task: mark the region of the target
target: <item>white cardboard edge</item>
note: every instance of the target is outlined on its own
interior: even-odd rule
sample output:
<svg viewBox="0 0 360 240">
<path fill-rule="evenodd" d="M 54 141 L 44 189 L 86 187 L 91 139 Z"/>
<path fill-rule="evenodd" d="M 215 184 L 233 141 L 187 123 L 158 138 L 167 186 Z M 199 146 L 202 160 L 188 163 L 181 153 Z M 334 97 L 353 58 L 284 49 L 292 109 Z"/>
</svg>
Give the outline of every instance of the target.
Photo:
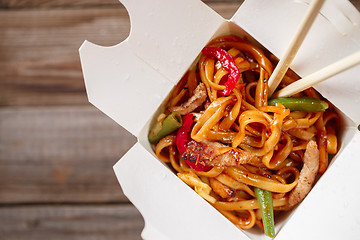
<svg viewBox="0 0 360 240">
<path fill-rule="evenodd" d="M 189 67 L 206 43 L 225 20 L 206 5 L 200 1 L 188 0 L 180 1 L 158 0 L 158 5 L 151 1 L 127 0 L 121 0 L 129 12 L 131 20 L 131 30 L 128 38 L 120 44 L 109 47 L 102 47 L 87 41 L 83 43 L 79 50 L 88 98 L 90 102 L 137 137 L 139 132 L 174 86 Z M 163 8 L 172 9 L 168 11 L 159 11 L 159 4 Z M 188 44 L 194 40 L 194 44 Z M 181 20 L 185 17 L 186 21 Z M 193 35 L 188 33 L 195 32 Z"/>
<path fill-rule="evenodd" d="M 358 151 L 360 144 L 360 132 L 355 129 L 352 130 L 356 131 L 352 140 L 344 149 L 341 154 L 316 184 L 314 188 L 304 200 L 281 230 L 276 238 L 279 240 L 294 239 L 292 240 L 309 239 L 358 239 L 360 232 L 360 204 L 359 183 L 353 177 L 358 175 L 358 170 L 360 166 Z"/>
<path fill-rule="evenodd" d="M 137 57 L 131 52 L 127 40 L 113 47 L 102 47 L 85 41 L 79 50 L 86 88 L 89 101 L 98 108 L 134 135 L 137 136 L 144 125 L 156 110 L 173 86 L 167 79 Z"/>
<path fill-rule="evenodd" d="M 141 232 L 141 236 L 143 240 L 150 240 L 154 239 L 159 240 L 170 240 L 168 237 L 164 236 L 164 234 L 159 230 L 152 226 L 150 222 L 148 220 L 145 224 L 143 231 Z"/>
<path fill-rule="evenodd" d="M 176 84 L 210 38 L 224 21 L 222 17 L 201 1 L 197 0 L 158 0 L 154 1 L 132 0 L 120 0 L 124 5 L 129 13 L 131 24 L 131 32 L 129 38 L 129 44 L 134 54 Z"/>
<path fill-rule="evenodd" d="M 197 239 L 217 240 L 222 238 L 229 239 L 249 239 L 242 231 L 238 229 L 214 208 L 198 195 L 163 164 L 158 160 L 154 161 L 154 156 L 138 142 L 114 166 L 114 171 L 122 188 L 124 193 L 132 202 L 136 206 L 143 216 L 146 224 L 150 224 L 149 232 L 156 233 L 156 236 L 152 236 L 146 235 L 147 239 L 155 239 L 157 235 L 170 240 Z"/>
</svg>

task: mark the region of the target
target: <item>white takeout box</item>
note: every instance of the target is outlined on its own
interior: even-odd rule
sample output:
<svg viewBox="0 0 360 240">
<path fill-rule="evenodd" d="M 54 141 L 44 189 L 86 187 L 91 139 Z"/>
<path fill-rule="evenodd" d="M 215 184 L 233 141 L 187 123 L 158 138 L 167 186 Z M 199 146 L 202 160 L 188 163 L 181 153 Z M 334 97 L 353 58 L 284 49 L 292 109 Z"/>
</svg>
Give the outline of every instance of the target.
<svg viewBox="0 0 360 240">
<path fill-rule="evenodd" d="M 129 12 L 131 23 L 131 31 L 129 37 L 120 44 L 110 47 L 101 47 L 85 41 L 80 50 L 81 60 L 89 101 L 137 137 L 138 141 L 113 168 L 125 194 L 140 211 L 145 221 L 145 228 L 142 234 L 143 238 L 149 240 L 205 239 L 209 240 L 228 239 L 266 239 L 262 232 L 256 230 L 242 231 L 237 228 L 177 177 L 168 167 L 157 159 L 147 140 L 149 126 L 155 114 L 170 91 L 183 75 L 209 40 L 217 36 L 232 33 L 239 34 L 259 43 L 280 59 L 307 10 L 310 0 L 248 0 L 242 4 L 230 21 L 224 19 L 199 0 L 120 0 Z M 360 121 L 360 66 L 357 66 L 314 87 L 344 114 L 344 127 L 340 139 L 341 149 L 326 172 L 320 179 L 306 198 L 295 210 L 276 223 L 276 239 L 360 239 L 360 187 L 358 181 L 360 165 L 360 133 L 357 128 Z M 360 49 L 360 14 L 347 0 L 327 0 L 291 66 L 294 71 L 301 76 L 305 76 Z"/>
</svg>

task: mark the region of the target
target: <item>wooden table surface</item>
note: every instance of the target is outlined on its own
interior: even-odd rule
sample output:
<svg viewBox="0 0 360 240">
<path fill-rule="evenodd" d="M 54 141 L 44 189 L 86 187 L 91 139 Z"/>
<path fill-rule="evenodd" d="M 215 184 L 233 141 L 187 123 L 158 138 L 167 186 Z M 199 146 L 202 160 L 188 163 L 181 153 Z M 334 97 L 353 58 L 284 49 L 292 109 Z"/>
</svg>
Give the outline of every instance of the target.
<svg viewBox="0 0 360 240">
<path fill-rule="evenodd" d="M 122 5 L 116 0 L 0 0 L 0 239 L 34 239 L 38 240 L 75 239 L 117 239 L 130 240 L 141 239 L 140 234 L 144 224 L 142 217 L 123 194 L 112 170 L 113 165 L 136 141 L 134 137 L 110 119 L 88 103 L 85 90 L 78 53 L 78 49 L 85 39 L 100 45 L 109 46 L 119 43 L 127 37 L 130 28 L 128 14 Z M 206 3 L 225 18 L 231 17 L 243 1 L 227 0 L 207 0 Z M 360 0 L 352 0 L 359 10 Z"/>
</svg>

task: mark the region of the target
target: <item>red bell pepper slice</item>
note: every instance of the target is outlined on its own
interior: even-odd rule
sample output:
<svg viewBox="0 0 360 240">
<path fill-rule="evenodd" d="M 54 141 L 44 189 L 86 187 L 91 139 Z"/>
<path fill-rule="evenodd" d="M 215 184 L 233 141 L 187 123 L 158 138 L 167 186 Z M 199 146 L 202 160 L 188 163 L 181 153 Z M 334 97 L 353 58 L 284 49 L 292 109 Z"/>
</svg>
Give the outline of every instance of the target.
<svg viewBox="0 0 360 240">
<path fill-rule="evenodd" d="M 194 117 L 192 114 L 188 114 L 183 117 L 183 123 L 181 127 L 178 130 L 176 138 L 176 145 L 178 150 L 181 156 L 184 152 L 185 152 L 187 147 L 187 143 L 189 142 L 190 138 L 189 134 L 191 130 L 191 127 L 194 121 Z"/>
<path fill-rule="evenodd" d="M 187 144 L 190 140 L 190 134 L 192 125 L 194 121 L 195 116 L 194 118 L 193 114 L 188 114 L 183 117 L 183 123 L 181 127 L 178 130 L 176 138 L 176 145 L 178 150 L 181 156 L 186 150 L 187 146 Z M 197 162 L 193 162 L 188 159 L 184 159 L 189 166 L 193 169 L 197 171 L 207 171 L 211 169 L 211 167 L 202 165 Z"/>
<path fill-rule="evenodd" d="M 240 76 L 240 73 L 231 55 L 225 50 L 221 48 L 217 47 L 204 47 L 202 51 L 204 55 L 217 58 L 220 62 L 222 66 L 225 70 L 229 72 L 228 78 L 226 82 L 224 83 L 225 87 L 225 89 L 219 92 L 220 94 L 224 96 L 228 96 L 232 91 L 235 87 L 238 80 Z"/>
</svg>

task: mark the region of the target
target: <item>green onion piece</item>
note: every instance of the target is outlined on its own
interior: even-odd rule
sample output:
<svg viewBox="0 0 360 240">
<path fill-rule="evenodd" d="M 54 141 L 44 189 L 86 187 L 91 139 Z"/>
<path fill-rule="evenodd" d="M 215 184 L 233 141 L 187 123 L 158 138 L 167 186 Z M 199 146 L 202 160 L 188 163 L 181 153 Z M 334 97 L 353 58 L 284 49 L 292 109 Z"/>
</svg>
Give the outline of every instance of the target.
<svg viewBox="0 0 360 240">
<path fill-rule="evenodd" d="M 275 237 L 274 218 L 273 211 L 273 207 L 272 192 L 255 187 L 254 188 L 255 194 L 259 203 L 262 214 L 262 219 L 264 227 L 264 231 L 266 236 L 273 238 Z"/>
<path fill-rule="evenodd" d="M 322 112 L 326 110 L 329 106 L 326 102 L 316 98 L 305 97 L 301 98 L 283 97 L 285 98 L 277 98 L 269 100 L 268 105 L 274 105 L 277 103 L 279 103 L 290 109 L 292 111 L 297 111 L 318 112 Z"/>
<path fill-rule="evenodd" d="M 148 136 L 149 142 L 154 144 L 155 143 L 159 142 L 162 138 L 168 135 L 176 130 L 180 127 L 182 126 L 182 118 L 179 112 L 173 112 L 167 116 L 162 122 L 156 122 L 156 123 L 151 129 Z"/>
</svg>

